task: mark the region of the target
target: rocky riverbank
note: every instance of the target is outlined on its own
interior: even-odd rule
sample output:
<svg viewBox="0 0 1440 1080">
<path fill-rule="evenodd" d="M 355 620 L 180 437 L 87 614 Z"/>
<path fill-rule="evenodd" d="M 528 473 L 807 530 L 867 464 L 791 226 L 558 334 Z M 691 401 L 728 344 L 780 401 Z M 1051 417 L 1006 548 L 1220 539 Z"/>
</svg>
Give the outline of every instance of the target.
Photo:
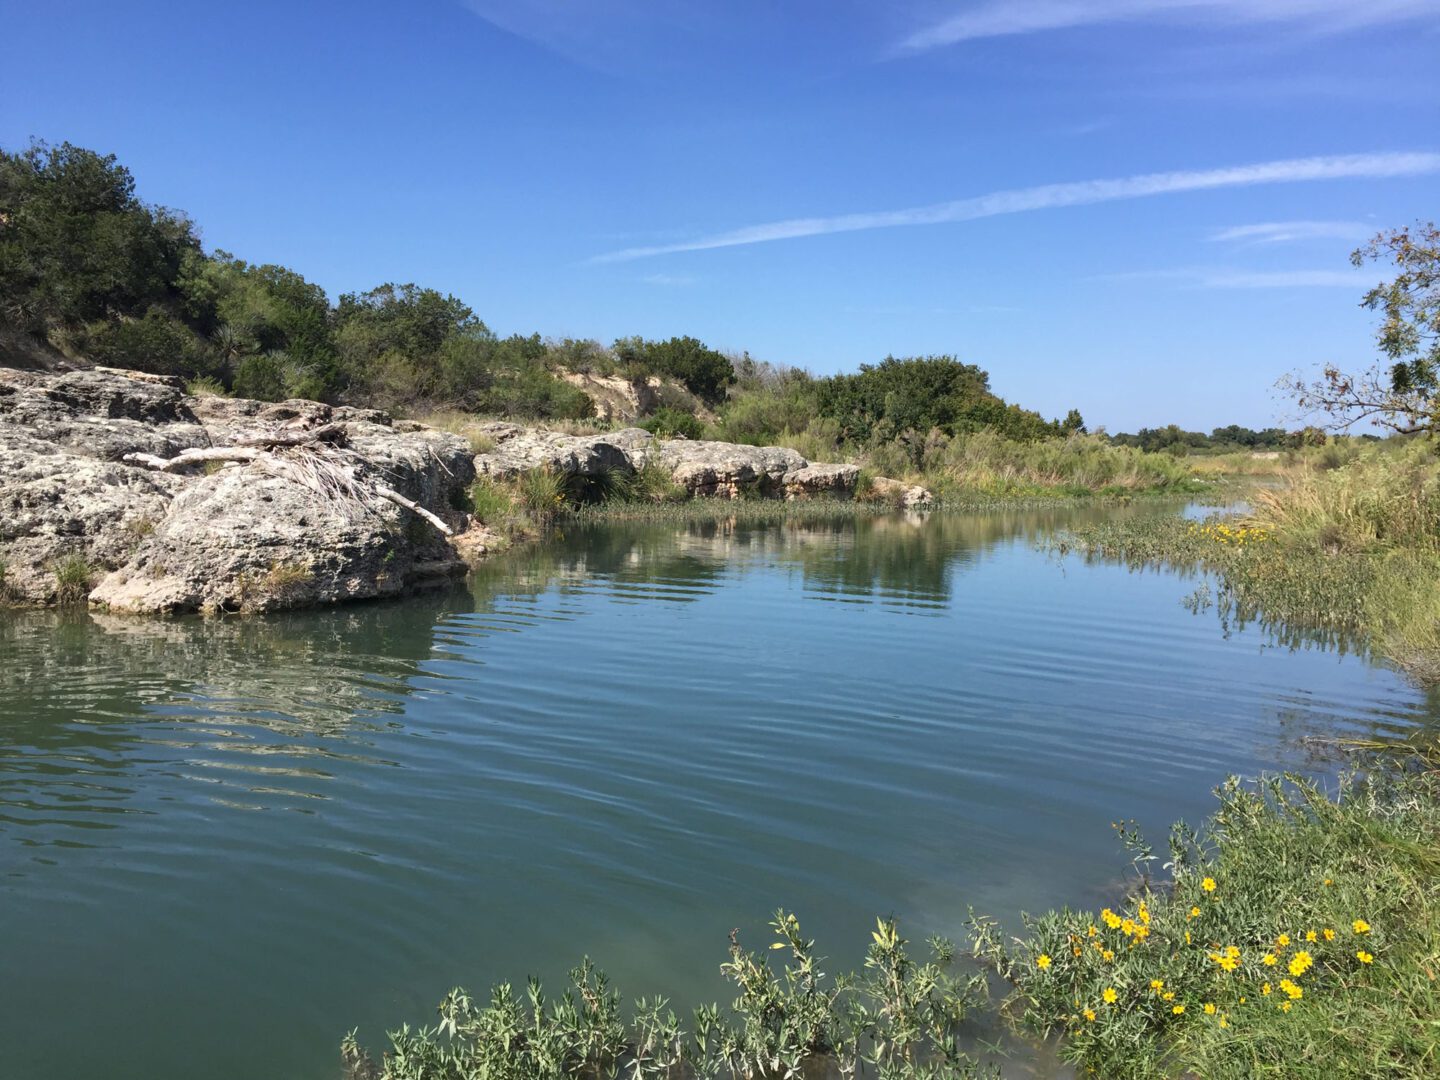
<svg viewBox="0 0 1440 1080">
<path fill-rule="evenodd" d="M 43 606 L 72 601 L 123 613 L 159 613 L 264 611 L 394 595 L 430 582 L 460 575 L 493 544 L 493 535 L 470 511 L 469 487 L 479 475 L 505 480 L 536 468 L 579 478 L 662 466 L 690 496 L 800 498 L 853 496 L 860 471 L 855 465 L 812 463 L 791 449 L 659 438 L 634 427 L 597 435 L 569 435 L 500 423 L 483 424 L 484 450 L 477 454 L 470 440 L 377 411 L 302 401 L 264 402 L 186 394 L 180 380 L 106 368 L 56 373 L 0 368 L 0 601 Z"/>
</svg>

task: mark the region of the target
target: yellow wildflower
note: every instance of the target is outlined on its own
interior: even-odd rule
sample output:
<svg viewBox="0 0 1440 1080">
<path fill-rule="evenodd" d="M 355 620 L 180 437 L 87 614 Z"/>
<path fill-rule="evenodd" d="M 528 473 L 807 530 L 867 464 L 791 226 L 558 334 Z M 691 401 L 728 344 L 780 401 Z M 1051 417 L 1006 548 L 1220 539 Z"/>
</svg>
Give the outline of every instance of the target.
<svg viewBox="0 0 1440 1080">
<path fill-rule="evenodd" d="M 1216 889 L 1217 885 L 1214 879 L 1207 876 L 1202 880 L 1201 887 L 1207 892 L 1213 893 Z"/>
<path fill-rule="evenodd" d="M 1276 942 L 1277 946 L 1282 949 L 1286 947 L 1290 944 L 1290 939 L 1289 935 L 1285 933 L 1282 933 L 1277 937 Z"/>
<path fill-rule="evenodd" d="M 1297 977 L 1304 974 L 1313 964 L 1313 959 L 1307 951 L 1301 950 L 1296 953 L 1289 963 L 1288 968 L 1291 974 Z"/>
<path fill-rule="evenodd" d="M 1051 957 L 1047 954 L 1042 953 L 1036 960 L 1037 967 L 1042 970 L 1047 970 L 1051 967 L 1052 961 Z"/>
<path fill-rule="evenodd" d="M 1281 990 L 1285 992 L 1291 999 L 1300 999 L 1303 995 L 1303 989 L 1298 985 L 1288 979 L 1282 979 L 1279 985 Z"/>
<path fill-rule="evenodd" d="M 1333 941 L 1335 936 L 1335 931 L 1331 928 L 1325 928 L 1323 931 L 1323 935 L 1326 941 Z"/>
<path fill-rule="evenodd" d="M 1360 934 L 1369 932 L 1371 926 L 1362 918 L 1358 918 L 1352 923 L 1352 927 L 1355 933 Z"/>
<path fill-rule="evenodd" d="M 1194 918 L 1199 917 L 1201 913 L 1201 909 L 1197 906 L 1192 906 L 1189 913 L 1188 918 Z"/>
<path fill-rule="evenodd" d="M 1150 982 L 1150 988 L 1153 990 L 1159 991 L 1163 989 L 1164 985 L 1164 981 L 1160 979 L 1152 979 Z"/>
<path fill-rule="evenodd" d="M 1137 928 L 1136 923 L 1131 919 L 1127 918 L 1122 921 L 1120 928 L 1122 932 L 1128 937 L 1133 935 Z"/>
<path fill-rule="evenodd" d="M 1183 1014 L 1186 1008 L 1184 1004 L 1178 1004 L 1172 1007 L 1172 1013 L 1176 1015 Z"/>
<path fill-rule="evenodd" d="M 1265 966 L 1274 967 L 1278 961 L 1277 958 L 1274 954 L 1268 954 L 1263 957 L 1262 962 Z"/>
<path fill-rule="evenodd" d="M 1357 959 L 1364 964 L 1369 964 L 1373 962 L 1373 954 L 1370 953 L 1364 950 L 1359 950 L 1356 954 Z"/>
<path fill-rule="evenodd" d="M 1228 1028 L 1229 1024 L 1228 1025 L 1227 1015 L 1223 1014 L 1219 1017 L 1218 1026 L 1222 1028 Z"/>
<path fill-rule="evenodd" d="M 1118 992 L 1113 988 L 1108 987 L 1103 990 L 1102 995 L 1103 1000 L 1108 1004 L 1112 1004 L 1118 999 Z"/>
<path fill-rule="evenodd" d="M 1308 930 L 1305 935 L 1305 941 L 1308 943 L 1313 943 L 1317 941 L 1318 936 L 1315 930 Z"/>
<path fill-rule="evenodd" d="M 1102 950 L 1102 959 L 1107 962 L 1113 961 L 1114 957 L 1113 951 L 1108 949 Z"/>
<path fill-rule="evenodd" d="M 1206 1015 L 1214 1015 L 1216 1012 L 1216 1006 L 1212 1003 L 1204 1003 L 1203 1009 Z"/>
<path fill-rule="evenodd" d="M 1281 1003 L 1280 1006 L 1281 1011 L 1287 1013 L 1291 1010 L 1292 1002 L 1287 1000 Z"/>
<path fill-rule="evenodd" d="M 1176 995 L 1174 991 L 1167 991 L 1162 995 L 1162 999 L 1167 1002 L 1173 1001 Z"/>
<path fill-rule="evenodd" d="M 1098 933 L 1098 929 L 1093 925 L 1089 925 L 1087 932 L 1087 936 L 1092 938 L 1096 937 Z"/>
<path fill-rule="evenodd" d="M 1088 1022 L 1092 1022 L 1095 1020 L 1096 1014 L 1093 1008 L 1086 1008 L 1083 1013 L 1085 1018 Z"/>
<path fill-rule="evenodd" d="M 1191 935 L 1188 929 L 1185 933 L 1185 940 L 1187 945 L 1192 943 Z"/>
<path fill-rule="evenodd" d="M 1120 917 L 1114 913 L 1110 908 L 1104 908 L 1101 913 L 1101 918 L 1108 928 L 1114 929 L 1119 927 L 1122 921 Z"/>
</svg>

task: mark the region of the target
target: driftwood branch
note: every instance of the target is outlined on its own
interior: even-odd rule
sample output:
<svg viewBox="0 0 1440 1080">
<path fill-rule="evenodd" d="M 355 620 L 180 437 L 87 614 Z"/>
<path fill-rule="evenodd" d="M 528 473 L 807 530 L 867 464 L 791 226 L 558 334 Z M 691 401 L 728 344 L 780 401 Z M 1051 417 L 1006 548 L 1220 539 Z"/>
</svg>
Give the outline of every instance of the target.
<svg viewBox="0 0 1440 1080">
<path fill-rule="evenodd" d="M 389 501 L 418 515 L 431 523 L 438 531 L 447 536 L 453 535 L 452 529 L 440 518 L 428 510 L 390 488 L 382 485 L 377 485 L 374 489 L 375 494 L 380 498 Z"/>
<path fill-rule="evenodd" d="M 225 447 L 193 448 L 184 450 L 169 460 L 150 454 L 135 452 L 124 455 L 123 461 L 135 463 L 164 472 L 174 472 L 195 464 L 213 461 L 256 461 L 266 456 L 266 452 L 257 447 Z"/>
</svg>

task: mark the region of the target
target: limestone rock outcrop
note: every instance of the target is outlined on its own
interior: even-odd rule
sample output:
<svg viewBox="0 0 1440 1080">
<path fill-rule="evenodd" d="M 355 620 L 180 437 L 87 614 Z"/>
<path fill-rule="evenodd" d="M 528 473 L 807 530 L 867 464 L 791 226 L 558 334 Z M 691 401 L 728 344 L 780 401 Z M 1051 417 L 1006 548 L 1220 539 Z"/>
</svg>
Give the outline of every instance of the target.
<svg viewBox="0 0 1440 1080">
<path fill-rule="evenodd" d="M 106 368 L 51 371 L 0 366 L 0 602 L 47 603 L 79 598 L 117 613 L 261 611 L 394 595 L 418 584 L 455 575 L 507 539 L 463 510 L 476 475 L 508 480 L 535 468 L 581 478 L 659 468 L 693 497 L 797 499 L 852 496 L 860 473 L 855 465 L 814 463 L 792 449 L 656 437 L 638 427 L 581 436 L 500 422 L 481 424 L 466 438 L 371 410 L 296 400 L 274 403 L 187 394 L 178 379 Z M 929 493 L 905 491 L 905 505 L 920 505 Z M 477 455 L 472 437 L 490 444 Z"/>
<path fill-rule="evenodd" d="M 792 499 L 819 496 L 845 497 L 853 493 L 860 470 L 855 465 L 812 463 L 792 449 L 685 439 L 661 440 L 638 427 L 591 435 L 574 435 L 530 429 L 507 423 L 482 424 L 477 432 L 494 442 L 494 448 L 476 456 L 476 473 L 505 480 L 539 467 L 562 475 L 588 477 L 610 472 L 631 473 L 657 462 L 693 497 L 739 498 L 749 495 Z"/>
<path fill-rule="evenodd" d="M 474 477 L 471 449 L 459 436 L 393 423 L 384 414 L 304 402 L 269 403 L 186 396 L 178 380 L 99 368 L 54 374 L 0 368 L 0 586 L 11 601 L 53 603 L 64 586 L 89 592 L 90 601 L 121 612 L 260 610 L 390 595 L 433 576 L 463 572 L 465 564 L 441 534 L 412 512 L 390 503 L 361 507 L 351 501 L 325 499 L 292 475 L 278 475 L 261 460 L 160 472 L 126 457 L 172 458 L 182 451 L 297 438 L 324 426 L 362 481 L 370 478 L 437 515 L 463 518 L 453 509 Z"/>
</svg>

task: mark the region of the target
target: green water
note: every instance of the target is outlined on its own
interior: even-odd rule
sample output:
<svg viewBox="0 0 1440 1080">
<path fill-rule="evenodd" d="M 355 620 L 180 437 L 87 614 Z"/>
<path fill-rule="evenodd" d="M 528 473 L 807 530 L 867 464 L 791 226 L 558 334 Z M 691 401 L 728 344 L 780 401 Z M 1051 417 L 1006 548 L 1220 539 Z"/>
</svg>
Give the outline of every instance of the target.
<svg viewBox="0 0 1440 1080">
<path fill-rule="evenodd" d="M 1202 818 L 1223 774 L 1283 765 L 1326 771 L 1313 740 L 1347 734 L 1401 735 L 1436 720 L 1434 708 L 1392 674 L 1324 644 L 1292 650 L 1256 626 L 1239 629 L 1181 605 L 1196 581 L 1046 554 L 1035 543 L 1055 527 L 1102 510 L 805 523 L 582 528 L 492 564 L 472 586 L 395 603 L 268 619 L 141 621 L 94 615 L 0 614 L 0 1076 L 14 1080 L 334 1077 L 346 1029 L 377 1045 L 387 1024 L 426 1021 L 449 986 L 560 975 L 587 952 L 632 996 L 664 991 L 682 1004 L 730 998 L 716 971 L 732 926 L 754 941 L 775 906 L 793 908 L 836 966 L 858 962 L 874 914 L 895 913 L 910 937 L 959 932 L 967 904 L 1012 919 L 1020 908 L 1109 902 L 1123 864 L 1108 823 L 1131 816 L 1160 835 L 1172 817 Z"/>
</svg>

